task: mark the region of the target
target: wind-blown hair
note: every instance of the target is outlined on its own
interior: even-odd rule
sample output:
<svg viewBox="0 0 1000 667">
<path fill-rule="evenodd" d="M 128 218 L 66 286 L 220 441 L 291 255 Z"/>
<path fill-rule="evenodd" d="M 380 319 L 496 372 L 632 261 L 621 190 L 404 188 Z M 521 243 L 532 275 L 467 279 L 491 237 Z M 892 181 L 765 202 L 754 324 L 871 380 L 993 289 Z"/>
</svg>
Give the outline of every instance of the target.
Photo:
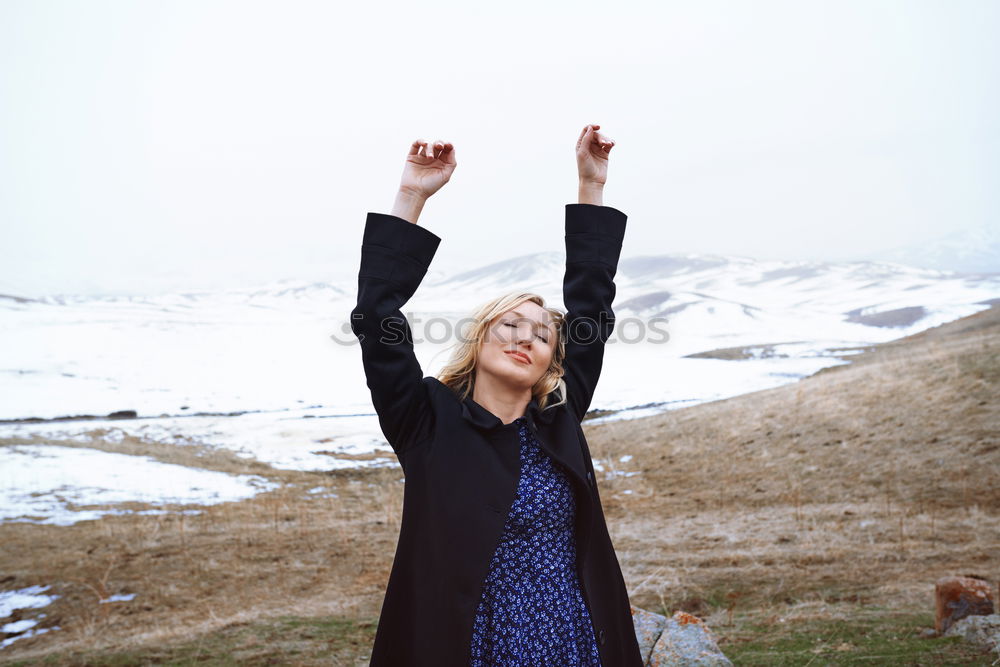
<svg viewBox="0 0 1000 667">
<path fill-rule="evenodd" d="M 465 324 L 459 340 L 454 347 L 450 360 L 437 375 L 437 379 L 450 388 L 463 400 L 473 393 L 479 352 L 482 343 L 491 325 L 497 317 L 525 302 L 531 301 L 545 309 L 551 315 L 556 334 L 556 343 L 549 368 L 532 388 L 532 397 L 536 399 L 541 410 L 566 403 L 566 385 L 563 379 L 565 354 L 564 315 L 560 310 L 546 306 L 544 297 L 531 292 L 510 292 L 478 306 L 471 316 L 471 321 Z"/>
</svg>

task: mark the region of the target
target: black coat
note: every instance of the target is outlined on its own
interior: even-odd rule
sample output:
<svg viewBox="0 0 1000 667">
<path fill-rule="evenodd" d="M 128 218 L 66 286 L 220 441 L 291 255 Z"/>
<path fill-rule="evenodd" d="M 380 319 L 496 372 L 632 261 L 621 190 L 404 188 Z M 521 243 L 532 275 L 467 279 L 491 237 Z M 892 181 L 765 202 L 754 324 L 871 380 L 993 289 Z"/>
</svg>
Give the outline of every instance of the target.
<svg viewBox="0 0 1000 667">
<path fill-rule="evenodd" d="M 378 667 L 468 667 L 474 618 L 488 570 L 517 490 L 520 469 L 518 427 L 504 422 L 470 398 L 460 401 L 457 394 L 434 377 L 425 377 L 413 351 L 412 332 L 401 310 L 421 282 L 441 240 L 429 230 L 392 215 L 369 212 L 364 230 L 357 306 L 351 313 L 352 329 L 359 339 L 367 382 L 381 428 L 404 470 L 405 482 L 400 533 L 369 664 Z M 605 344 L 614 329 L 614 280 L 628 216 L 615 208 L 588 204 L 566 204 L 566 268 L 564 286 L 567 334 L 565 369 L 568 403 L 541 411 L 533 398 L 527 409 L 528 423 L 546 453 L 566 469 L 577 497 L 576 532 L 578 573 L 604 667 L 637 667 L 643 664 L 634 629 L 628 595 L 603 513 L 591 456 L 581 425 L 601 373 Z"/>
</svg>

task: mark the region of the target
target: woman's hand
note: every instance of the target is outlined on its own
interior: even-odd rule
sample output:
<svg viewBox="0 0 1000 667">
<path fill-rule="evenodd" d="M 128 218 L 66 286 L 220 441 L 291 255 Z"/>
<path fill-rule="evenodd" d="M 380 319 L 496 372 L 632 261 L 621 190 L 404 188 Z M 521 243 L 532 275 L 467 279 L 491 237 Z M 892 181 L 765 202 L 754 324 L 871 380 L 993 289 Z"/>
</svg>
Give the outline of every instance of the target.
<svg viewBox="0 0 1000 667">
<path fill-rule="evenodd" d="M 435 142 L 431 153 L 428 153 L 427 142 L 417 139 L 411 146 L 407 157 L 392 213 L 415 224 L 427 199 L 448 182 L 457 165 L 452 144 L 439 141 Z"/>
<path fill-rule="evenodd" d="M 399 189 L 427 199 L 449 181 L 452 174 L 457 165 L 453 145 L 449 143 L 438 141 L 433 144 L 432 152 L 428 151 L 427 141 L 415 140 L 411 146 L 406 161 Z"/>
<path fill-rule="evenodd" d="M 603 187 L 607 179 L 608 156 L 615 142 L 598 132 L 600 125 L 588 124 L 581 133 L 576 146 L 576 154 L 580 185 L 599 185 Z"/>
</svg>

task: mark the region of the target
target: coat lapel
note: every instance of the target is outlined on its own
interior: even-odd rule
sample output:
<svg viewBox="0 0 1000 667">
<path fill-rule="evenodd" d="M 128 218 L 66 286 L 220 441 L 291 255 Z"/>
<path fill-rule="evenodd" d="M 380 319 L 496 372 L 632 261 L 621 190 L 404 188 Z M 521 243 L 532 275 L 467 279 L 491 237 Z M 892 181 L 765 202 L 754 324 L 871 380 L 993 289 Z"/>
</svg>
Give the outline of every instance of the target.
<svg viewBox="0 0 1000 667">
<path fill-rule="evenodd" d="M 536 399 L 532 398 L 528 405 L 525 413 L 528 418 L 528 422 L 544 451 L 574 474 L 582 488 L 587 489 L 586 467 L 583 460 L 582 449 L 577 442 L 569 442 L 548 437 L 549 431 L 546 427 L 550 424 L 556 411 L 563 408 L 552 408 L 542 411 Z M 501 419 L 476 402 L 469 396 L 462 401 L 462 414 L 465 420 L 485 433 L 491 441 L 496 441 L 517 428 L 512 424 L 503 424 Z"/>
<path fill-rule="evenodd" d="M 509 427 L 510 425 L 504 425 L 498 417 L 476 402 L 470 396 L 462 401 L 462 413 L 464 418 L 478 428 L 488 431 L 497 428 Z M 547 424 L 551 422 L 555 412 L 559 408 L 552 408 L 542 411 L 536 398 L 532 398 L 527 407 L 525 414 L 529 416 L 529 422 Z"/>
</svg>

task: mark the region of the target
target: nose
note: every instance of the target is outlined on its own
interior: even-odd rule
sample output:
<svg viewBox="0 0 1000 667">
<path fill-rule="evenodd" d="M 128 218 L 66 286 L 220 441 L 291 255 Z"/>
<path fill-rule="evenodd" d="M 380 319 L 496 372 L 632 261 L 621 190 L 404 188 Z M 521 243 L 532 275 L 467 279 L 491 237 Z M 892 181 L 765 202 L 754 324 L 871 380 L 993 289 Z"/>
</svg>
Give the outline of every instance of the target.
<svg viewBox="0 0 1000 667">
<path fill-rule="evenodd" d="M 534 336 L 534 332 L 530 329 L 532 327 L 518 326 L 515 335 L 515 341 L 519 344 L 527 344 L 530 346 Z"/>
</svg>

